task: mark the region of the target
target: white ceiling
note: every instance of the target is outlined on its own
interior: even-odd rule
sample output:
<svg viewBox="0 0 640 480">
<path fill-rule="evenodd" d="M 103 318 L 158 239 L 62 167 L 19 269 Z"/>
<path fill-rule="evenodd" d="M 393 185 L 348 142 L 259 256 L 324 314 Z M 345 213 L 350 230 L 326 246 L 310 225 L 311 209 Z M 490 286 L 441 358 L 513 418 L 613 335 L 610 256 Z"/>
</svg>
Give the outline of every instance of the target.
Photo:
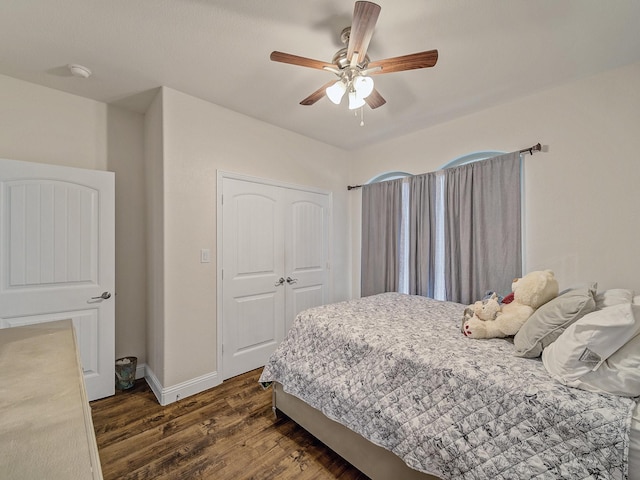
<svg viewBox="0 0 640 480">
<path fill-rule="evenodd" d="M 0 0 L 0 74 L 143 112 L 155 87 L 166 86 L 326 143 L 349 149 L 394 137 L 594 73 L 640 61 L 640 3 L 636 0 L 377 0 L 382 8 L 369 50 L 372 61 L 437 48 L 440 56 L 436 67 L 375 76 L 376 87 L 388 102 L 374 111 L 366 107 L 364 128 L 344 104 L 336 107 L 325 98 L 309 108 L 298 102 L 335 76 L 328 72 L 269 61 L 270 51 L 277 50 L 329 62 L 340 46 L 340 30 L 350 25 L 354 1 L 334 0 L 5 0 Z M 65 65 L 76 62 L 90 68 L 94 74 L 87 80 L 72 77 Z"/>
</svg>

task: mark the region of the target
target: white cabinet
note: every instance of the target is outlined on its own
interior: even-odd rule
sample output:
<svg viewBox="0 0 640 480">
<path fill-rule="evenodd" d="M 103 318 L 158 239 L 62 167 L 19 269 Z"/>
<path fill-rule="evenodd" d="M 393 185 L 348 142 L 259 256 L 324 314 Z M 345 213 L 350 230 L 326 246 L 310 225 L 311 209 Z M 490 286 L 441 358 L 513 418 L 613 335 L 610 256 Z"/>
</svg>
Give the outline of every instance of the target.
<svg viewBox="0 0 640 480">
<path fill-rule="evenodd" d="M 40 479 L 57 480 L 100 480 L 102 476 L 89 404 L 86 395 L 76 342 L 71 319 L 0 330 L 0 468 L 2 478 L 6 480 Z"/>
</svg>

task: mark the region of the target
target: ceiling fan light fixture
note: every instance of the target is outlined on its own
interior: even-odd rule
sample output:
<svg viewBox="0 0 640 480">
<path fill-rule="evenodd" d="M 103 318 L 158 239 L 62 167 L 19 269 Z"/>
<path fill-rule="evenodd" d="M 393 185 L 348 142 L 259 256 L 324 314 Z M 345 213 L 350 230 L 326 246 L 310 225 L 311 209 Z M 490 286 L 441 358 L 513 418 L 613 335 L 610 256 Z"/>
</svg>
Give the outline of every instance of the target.
<svg viewBox="0 0 640 480">
<path fill-rule="evenodd" d="M 335 54 L 331 63 L 277 51 L 271 52 L 270 59 L 273 61 L 326 71 L 337 75 L 339 79 L 327 83 L 302 100 L 301 105 L 313 105 L 326 95 L 332 103 L 339 104 L 348 91 L 349 109 L 357 109 L 366 104 L 372 109 L 376 109 L 387 103 L 375 86 L 368 74 L 383 74 L 432 67 L 438 62 L 438 50 L 432 50 L 378 60 L 371 62 L 367 52 L 381 8 L 380 6 L 370 1 L 359 0 L 355 2 L 351 26 L 344 29 L 341 35 L 341 40 L 346 45 Z"/>
<path fill-rule="evenodd" d="M 353 110 L 359 108 L 365 105 L 365 100 L 359 96 L 355 90 L 356 89 L 352 89 L 349 93 L 349 104 L 348 109 Z"/>
<path fill-rule="evenodd" d="M 343 97 L 346 91 L 346 86 L 344 82 L 340 80 L 336 82 L 325 90 L 326 94 L 332 103 L 336 104 L 340 104 Z"/>
<path fill-rule="evenodd" d="M 373 92 L 374 87 L 374 83 L 372 77 L 362 76 L 358 75 L 353 82 L 354 86 L 357 96 L 364 100 L 366 98 Z"/>
</svg>

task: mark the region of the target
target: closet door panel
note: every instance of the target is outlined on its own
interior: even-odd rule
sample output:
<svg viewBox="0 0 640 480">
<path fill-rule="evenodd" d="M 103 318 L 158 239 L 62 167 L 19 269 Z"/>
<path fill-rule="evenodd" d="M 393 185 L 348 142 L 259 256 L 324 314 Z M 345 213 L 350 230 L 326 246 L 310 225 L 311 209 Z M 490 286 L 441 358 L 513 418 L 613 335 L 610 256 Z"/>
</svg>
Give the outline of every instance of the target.
<svg viewBox="0 0 640 480">
<path fill-rule="evenodd" d="M 329 246 L 329 215 L 330 197 L 325 194 L 301 191 L 288 191 L 287 212 L 285 226 L 286 230 L 285 239 L 286 244 L 285 267 L 288 279 L 286 300 L 286 331 L 290 328 L 293 321 L 298 313 L 305 309 L 324 304 L 329 301 L 328 288 Z"/>
<path fill-rule="evenodd" d="M 223 378 L 228 378 L 264 365 L 269 356 L 284 337 L 284 286 L 279 280 L 284 270 L 283 249 L 284 222 L 282 192 L 269 186 L 225 178 L 223 209 L 223 321 L 222 337 L 223 361 Z"/>
</svg>

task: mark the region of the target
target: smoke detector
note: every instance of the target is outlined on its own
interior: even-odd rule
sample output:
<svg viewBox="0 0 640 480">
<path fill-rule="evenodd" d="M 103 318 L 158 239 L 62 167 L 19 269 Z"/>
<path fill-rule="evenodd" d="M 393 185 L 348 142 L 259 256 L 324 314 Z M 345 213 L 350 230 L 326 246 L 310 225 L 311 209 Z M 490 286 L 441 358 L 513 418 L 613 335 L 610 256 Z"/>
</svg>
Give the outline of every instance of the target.
<svg viewBox="0 0 640 480">
<path fill-rule="evenodd" d="M 90 69 L 81 65 L 77 64 L 69 64 L 68 67 L 72 75 L 76 77 L 83 78 L 88 78 L 90 77 L 92 73 Z"/>
</svg>

